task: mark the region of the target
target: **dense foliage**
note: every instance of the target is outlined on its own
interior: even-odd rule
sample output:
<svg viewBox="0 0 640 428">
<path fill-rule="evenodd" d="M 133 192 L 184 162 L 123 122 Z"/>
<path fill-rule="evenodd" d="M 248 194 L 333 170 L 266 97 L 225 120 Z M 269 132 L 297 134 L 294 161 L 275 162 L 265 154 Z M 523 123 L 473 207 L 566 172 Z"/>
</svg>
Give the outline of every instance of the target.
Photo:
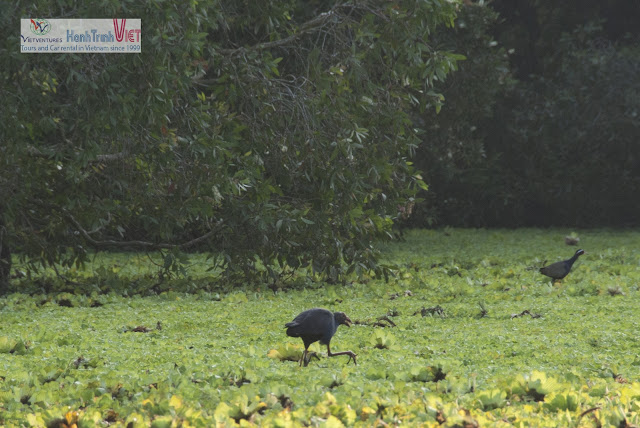
<svg viewBox="0 0 640 428">
<path fill-rule="evenodd" d="M 443 33 L 442 37 L 468 58 L 459 71 L 441 89 L 446 99 L 442 114 L 432 119 L 419 150 L 417 163 L 430 187 L 425 204 L 419 206 L 414 225 L 441 224 L 484 226 L 613 225 L 617 226 L 638 225 L 640 205 L 637 196 L 640 184 L 640 101 L 637 75 L 640 68 L 640 27 L 634 24 L 640 17 L 640 9 L 620 0 L 553 3 L 535 0 L 520 1 L 496 0 L 487 6 L 500 14 L 494 15 L 479 7 L 467 7 L 456 24 L 456 31 Z M 474 20 L 462 18 L 473 9 Z M 464 46 L 474 46 L 465 52 Z"/>
<path fill-rule="evenodd" d="M 148 23 L 142 55 L 44 55 L 20 54 L 10 36 L 0 41 L 0 83 L 4 101 L 0 106 L 0 290 L 6 291 L 12 251 L 32 265 L 68 266 L 85 261 L 89 250 L 122 249 L 162 250 L 164 272 L 180 269 L 180 252 L 211 249 L 213 271 L 236 283 L 260 277 L 276 285 L 301 267 L 335 281 L 352 271 L 387 275 L 387 266 L 378 263 L 373 241 L 390 237 L 393 222 L 409 219 L 412 225 L 520 226 L 525 225 L 634 225 L 638 223 L 640 179 L 640 113 L 638 9 L 621 0 L 552 4 L 539 0 L 454 3 L 432 0 L 408 4 L 374 0 L 338 3 L 326 0 L 262 2 L 125 2 L 79 5 L 72 0 L 39 2 L 35 5 L 17 1 L 0 3 L 0 21 L 7 30 L 23 16 L 71 17 L 140 16 Z"/>
<path fill-rule="evenodd" d="M 224 293 L 199 291 L 188 295 L 189 282 L 173 281 L 174 290 L 151 297 L 131 296 L 124 298 L 109 290 L 128 282 L 138 283 L 145 271 L 129 255 L 103 254 L 88 266 L 99 274 L 91 294 L 12 294 L 0 300 L 0 424 L 7 426 L 99 426 L 323 426 L 327 427 L 397 425 L 436 427 L 472 426 L 601 427 L 628 427 L 640 424 L 640 362 L 636 337 L 640 273 L 640 232 L 581 231 L 579 237 L 587 252 L 560 285 L 553 286 L 532 267 L 569 257 L 575 248 L 564 245 L 565 230 L 527 230 L 511 231 L 449 229 L 406 233 L 406 243 L 385 248 L 386 261 L 404 264 L 404 272 L 391 285 L 370 277 L 346 287 L 313 285 L 285 292 L 247 288 Z M 345 311 L 356 324 L 339 328 L 330 345 L 333 352 L 350 349 L 358 354 L 358 365 L 346 364 L 348 357 L 326 358 L 326 347 L 311 345 L 318 354 L 305 369 L 297 367 L 303 341 L 286 336 L 284 325 L 305 308 L 316 306 Z M 193 282 L 208 276 L 203 267 L 193 272 Z M 99 283 L 100 278 L 111 278 L 112 284 Z"/>
<path fill-rule="evenodd" d="M 497 199 L 507 200 L 501 207 L 493 207 L 494 221 L 506 225 L 532 224 L 549 225 L 561 223 L 583 225 L 626 225 L 637 224 L 640 201 L 636 196 L 640 191 L 640 82 L 635 78 L 640 72 L 640 48 L 616 47 L 607 42 L 595 42 L 590 38 L 583 42 L 575 42 L 580 36 L 579 31 L 569 37 L 562 39 L 557 50 L 559 67 L 552 78 L 538 77 L 514 92 L 499 113 L 507 119 L 507 125 L 495 140 L 490 154 L 503 157 L 498 163 L 502 175 L 491 180 L 494 188 L 501 182 L 501 195 L 493 195 L 495 204 Z"/>
<path fill-rule="evenodd" d="M 69 265 L 84 260 L 87 249 L 137 248 L 166 250 L 166 268 L 176 268 L 176 252 L 196 248 L 213 250 L 217 263 L 229 277 L 269 276 L 274 282 L 282 275 L 306 266 L 335 281 L 347 271 L 387 273 L 377 262 L 371 241 L 390 235 L 392 221 L 424 183 L 408 161 L 419 141 L 409 111 L 441 107 L 441 97 L 431 89 L 454 69 L 461 56 L 435 49 L 428 41 L 436 28 L 453 25 L 457 4 L 435 0 L 401 3 L 373 0 L 355 3 L 287 1 L 184 1 L 176 2 L 132 1 L 78 4 L 74 1 L 2 2 L 2 28 L 14 28 L 20 17 L 142 17 L 145 30 L 142 55 L 21 55 L 13 37 L 4 37 L 0 46 L 0 79 L 4 101 L 0 109 L 0 216 L 4 220 L 2 242 L 35 263 Z"/>
<path fill-rule="evenodd" d="M 416 151 L 415 162 L 429 186 L 429 191 L 421 194 L 424 202 L 416 206 L 416 213 L 409 221 L 415 226 L 430 226 L 434 224 L 474 224 L 469 219 L 475 217 L 483 218 L 485 205 L 476 200 L 488 183 L 494 163 L 487 156 L 487 148 L 492 140 L 484 135 L 483 124 L 496 116 L 494 109 L 499 98 L 512 84 L 507 53 L 489 33 L 498 18 L 496 12 L 487 7 L 469 6 L 462 9 L 455 23 L 454 31 L 440 31 L 434 36 L 435 42 L 449 50 L 466 55 L 466 60 L 460 63 L 458 70 L 444 82 L 440 82 L 436 87 L 444 96 L 444 106 L 438 113 L 427 111 L 417 117 L 416 122 L 423 126 L 422 142 Z"/>
</svg>

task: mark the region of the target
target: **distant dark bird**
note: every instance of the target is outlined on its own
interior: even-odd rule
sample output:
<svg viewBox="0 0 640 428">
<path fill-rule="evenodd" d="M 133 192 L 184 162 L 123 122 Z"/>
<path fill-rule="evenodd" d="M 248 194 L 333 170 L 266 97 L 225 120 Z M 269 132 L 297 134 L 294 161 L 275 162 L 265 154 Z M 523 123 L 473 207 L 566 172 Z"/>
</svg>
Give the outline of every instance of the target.
<svg viewBox="0 0 640 428">
<path fill-rule="evenodd" d="M 540 268 L 540 273 L 552 278 L 554 281 L 562 279 L 570 272 L 572 266 L 579 256 L 583 255 L 585 251 L 579 248 L 575 253 L 570 259 L 562 261 L 557 262 L 549 265 L 545 267 Z"/>
<path fill-rule="evenodd" d="M 293 321 L 285 324 L 287 336 L 302 338 L 305 347 L 300 364 L 306 367 L 309 361 L 307 357 L 308 353 L 308 347 L 313 343 L 319 340 L 321 344 L 327 345 L 328 356 L 331 357 L 342 355 L 349 355 L 350 358 L 348 362 L 352 360 L 356 364 L 356 354 L 351 351 L 347 351 L 332 353 L 330 349 L 330 342 L 339 325 L 343 324 L 349 327 L 352 323 L 349 317 L 343 312 L 337 312 L 333 313 L 329 310 L 318 308 L 314 308 L 305 311 L 296 316 Z"/>
</svg>

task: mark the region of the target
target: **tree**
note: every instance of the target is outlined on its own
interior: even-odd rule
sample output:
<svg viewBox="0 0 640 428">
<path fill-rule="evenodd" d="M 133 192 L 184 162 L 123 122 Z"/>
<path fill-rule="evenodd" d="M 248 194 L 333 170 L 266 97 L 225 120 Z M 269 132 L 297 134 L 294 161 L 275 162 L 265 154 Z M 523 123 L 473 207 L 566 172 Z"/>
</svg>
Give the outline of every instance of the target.
<svg viewBox="0 0 640 428">
<path fill-rule="evenodd" d="M 4 290 L 8 287 L 10 278 L 11 266 L 11 253 L 10 248 L 6 239 L 5 238 L 8 234 L 6 227 L 4 223 L 4 219 L 0 211 L 0 291 Z"/>
<path fill-rule="evenodd" d="M 388 235 L 396 213 L 424 184 L 408 161 L 419 141 L 408 111 L 440 105 L 440 96 L 432 90 L 434 75 L 443 80 L 459 58 L 429 46 L 428 39 L 437 26 L 453 24 L 456 4 L 431 0 L 407 4 L 375 0 L 352 3 L 286 1 L 258 2 L 225 1 L 144 3 L 127 1 L 97 6 L 48 1 L 26 9 L 20 2 L 5 5 L 1 20 L 7 29 L 22 16 L 108 17 L 124 15 L 143 18 L 143 52 L 139 55 L 53 55 L 47 56 L 20 54 L 8 37 L 1 43 L 0 80 L 8 96 L 0 111 L 0 121 L 11 125 L 0 130 L 3 168 L 0 172 L 0 195 L 9 241 L 29 263 L 57 266 L 83 262 L 89 249 L 135 248 L 167 250 L 167 266 L 174 266 L 176 252 L 192 248 L 211 249 L 226 275 L 246 279 L 254 275 L 277 276 L 305 266 L 334 280 L 349 271 L 387 273 L 377 262 L 372 240 Z"/>
</svg>

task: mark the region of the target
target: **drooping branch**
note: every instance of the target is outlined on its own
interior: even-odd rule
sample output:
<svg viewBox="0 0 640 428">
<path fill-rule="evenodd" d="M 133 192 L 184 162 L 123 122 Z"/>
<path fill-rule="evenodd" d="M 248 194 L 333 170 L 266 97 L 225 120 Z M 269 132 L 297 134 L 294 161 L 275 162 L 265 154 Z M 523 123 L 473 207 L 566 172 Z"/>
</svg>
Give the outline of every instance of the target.
<svg viewBox="0 0 640 428">
<path fill-rule="evenodd" d="M 89 163 L 102 162 L 110 162 L 120 160 L 125 158 L 129 154 L 125 151 L 122 151 L 114 153 L 100 154 L 96 155 L 94 160 L 89 160 Z M 50 153 L 44 153 L 43 151 L 32 145 L 31 145 L 26 148 L 28 154 L 35 158 L 39 158 L 50 159 L 54 156 Z"/>
<path fill-rule="evenodd" d="M 262 50 L 287 45 L 294 41 L 303 35 L 323 26 L 330 18 L 336 15 L 336 10 L 338 7 L 344 5 L 336 5 L 330 10 L 321 14 L 301 25 L 297 32 L 289 36 L 282 39 L 261 43 L 248 47 L 249 48 L 242 47 L 231 49 L 223 48 L 218 50 L 219 53 L 226 55 L 233 55 L 241 53 L 247 50 Z"/>
<path fill-rule="evenodd" d="M 203 235 L 186 242 L 178 244 L 164 243 L 157 243 L 139 240 L 124 241 L 110 240 L 97 240 L 91 237 L 90 233 L 81 225 L 69 211 L 63 208 L 62 211 L 78 230 L 81 235 L 93 246 L 99 248 L 119 248 L 132 247 L 149 250 L 168 249 L 185 249 L 193 246 L 206 240 L 219 231 L 224 221 L 220 219 L 211 230 Z"/>
<path fill-rule="evenodd" d="M 336 18 L 339 22 L 343 19 L 347 19 L 350 14 L 357 10 L 359 10 L 371 13 L 388 22 L 388 17 L 382 12 L 368 5 L 366 1 L 358 4 L 343 3 L 334 5 L 329 11 L 322 13 L 301 25 L 296 32 L 284 38 L 280 39 L 256 44 L 248 47 L 228 48 L 221 48 L 216 51 L 224 55 L 234 55 L 243 53 L 247 51 L 258 51 L 288 45 L 295 41 L 305 34 L 310 33 L 321 28 L 327 24 L 332 18 Z M 347 12 L 338 12 L 342 10 Z"/>
<path fill-rule="evenodd" d="M 108 162 L 113 161 L 120 160 L 126 157 L 127 153 L 123 152 L 119 152 L 117 153 L 116 153 L 96 155 L 96 161 L 101 162 Z"/>
<path fill-rule="evenodd" d="M 87 234 L 91 235 L 97 233 L 110 223 L 112 218 L 110 212 L 107 212 L 107 218 L 108 216 L 106 223 L 103 224 L 97 227 L 93 230 L 87 232 Z"/>
</svg>

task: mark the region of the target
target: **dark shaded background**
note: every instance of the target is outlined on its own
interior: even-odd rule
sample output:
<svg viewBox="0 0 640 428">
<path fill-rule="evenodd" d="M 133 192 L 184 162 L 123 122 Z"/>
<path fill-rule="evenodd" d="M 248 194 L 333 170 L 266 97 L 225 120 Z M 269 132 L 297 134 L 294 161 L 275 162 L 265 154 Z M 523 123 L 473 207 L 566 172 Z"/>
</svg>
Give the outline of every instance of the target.
<svg viewBox="0 0 640 428">
<path fill-rule="evenodd" d="M 640 5 L 629 1 L 573 1 L 497 0 L 484 7 L 470 3 L 462 10 L 453 33 L 444 31 L 436 37 L 441 46 L 467 55 L 458 72 L 441 85 L 447 102 L 441 113 L 423 116 L 418 119 L 427 130 L 417 163 L 430 186 L 411 221 L 413 226 L 439 225 L 516 227 L 521 226 L 638 226 L 640 222 Z"/>
</svg>

